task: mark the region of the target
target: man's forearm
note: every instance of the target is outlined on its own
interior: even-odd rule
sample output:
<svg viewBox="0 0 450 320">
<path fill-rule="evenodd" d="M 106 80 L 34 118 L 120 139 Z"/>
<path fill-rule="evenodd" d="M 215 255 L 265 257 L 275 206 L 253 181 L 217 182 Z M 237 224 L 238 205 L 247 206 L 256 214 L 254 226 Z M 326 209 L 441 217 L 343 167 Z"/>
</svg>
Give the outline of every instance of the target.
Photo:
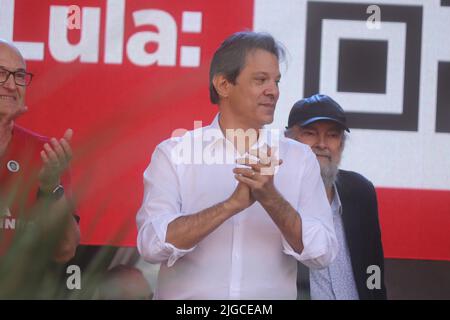
<svg viewBox="0 0 450 320">
<path fill-rule="evenodd" d="M 63 195 L 61 198 L 55 201 L 50 198 L 39 197 L 37 201 L 37 205 L 35 209 L 42 228 L 42 234 L 46 239 L 50 236 L 58 242 L 54 245 L 55 251 L 53 255 L 53 260 L 58 263 L 64 263 L 71 259 L 75 254 L 80 238 L 80 233 L 77 221 L 73 215 L 75 210 L 74 205 L 70 200 Z"/>
<path fill-rule="evenodd" d="M 179 217 L 171 222 L 168 226 L 166 236 L 166 242 L 168 242 L 180 249 L 188 249 L 194 246 L 201 241 L 201 240 L 212 232 L 224 222 L 238 212 L 238 210 L 232 206 L 229 202 L 225 201 L 194 214 Z"/>
<path fill-rule="evenodd" d="M 295 251 L 300 254 L 303 250 L 302 233 L 302 224 L 300 216 L 297 212 L 279 193 L 270 198 L 260 203 L 270 216 L 274 222 L 280 230 L 286 240 Z"/>
</svg>

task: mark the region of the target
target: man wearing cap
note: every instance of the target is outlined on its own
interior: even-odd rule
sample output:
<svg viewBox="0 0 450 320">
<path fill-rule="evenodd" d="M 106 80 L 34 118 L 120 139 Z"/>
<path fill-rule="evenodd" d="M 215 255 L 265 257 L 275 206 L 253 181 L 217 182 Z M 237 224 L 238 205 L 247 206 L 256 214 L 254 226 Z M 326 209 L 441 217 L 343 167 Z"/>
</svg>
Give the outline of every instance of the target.
<svg viewBox="0 0 450 320">
<path fill-rule="evenodd" d="M 319 270 L 309 269 L 311 299 L 336 299 L 340 300 L 371 299 L 386 299 L 386 289 L 384 283 L 384 259 L 378 215 L 377 201 L 375 189 L 371 182 L 358 173 L 338 169 L 347 137 L 345 131 L 350 132 L 347 126 L 345 113 L 339 104 L 327 95 L 317 94 L 296 102 L 290 111 L 287 129 L 285 133 L 287 137 L 309 145 L 316 155 L 320 165 L 321 173 L 328 199 L 332 209 L 334 225 L 340 248 L 336 259 L 326 268 Z M 379 271 L 378 278 L 369 278 L 374 271 Z"/>
<path fill-rule="evenodd" d="M 31 83 L 32 74 L 27 72 L 25 61 L 17 48 L 9 42 L 0 39 L 0 241 L 0 273 L 1 279 L 0 295 L 11 298 L 8 294 L 17 289 L 19 281 L 25 282 L 24 276 L 33 272 L 38 273 L 38 277 L 43 278 L 43 274 L 39 274 L 38 267 L 54 263 L 65 263 L 73 257 L 79 240 L 79 229 L 76 220 L 79 217 L 71 215 L 73 207 L 67 197 L 68 178 L 67 171 L 72 153 L 70 142 L 73 132 L 69 128 L 61 139 L 48 139 L 19 126 L 14 121 L 28 110 L 25 104 L 26 87 Z M 16 297 L 31 297 L 23 295 L 32 293 L 21 290 Z M 14 277 L 17 271 L 18 277 Z"/>
</svg>

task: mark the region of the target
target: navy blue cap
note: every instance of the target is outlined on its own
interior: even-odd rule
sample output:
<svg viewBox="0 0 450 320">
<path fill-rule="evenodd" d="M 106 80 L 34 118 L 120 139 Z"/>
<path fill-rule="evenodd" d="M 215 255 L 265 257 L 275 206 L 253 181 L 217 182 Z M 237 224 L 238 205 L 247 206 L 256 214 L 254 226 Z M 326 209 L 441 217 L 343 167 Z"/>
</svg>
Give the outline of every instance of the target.
<svg viewBox="0 0 450 320">
<path fill-rule="evenodd" d="M 339 124 L 348 132 L 351 132 L 347 126 L 345 113 L 341 106 L 329 96 L 321 94 L 317 94 L 307 98 L 297 101 L 292 108 L 289 115 L 287 128 L 290 128 L 296 124 L 302 127 L 317 121 L 326 120 L 335 122 Z"/>
</svg>

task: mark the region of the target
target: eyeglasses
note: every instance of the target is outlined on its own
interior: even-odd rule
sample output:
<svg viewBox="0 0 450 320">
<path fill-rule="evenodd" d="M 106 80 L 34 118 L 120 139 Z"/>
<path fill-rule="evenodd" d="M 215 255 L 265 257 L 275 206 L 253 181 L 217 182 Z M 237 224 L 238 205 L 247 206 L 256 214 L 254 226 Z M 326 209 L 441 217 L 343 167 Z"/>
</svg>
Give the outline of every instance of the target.
<svg viewBox="0 0 450 320">
<path fill-rule="evenodd" d="M 3 84 L 8 81 L 9 77 L 13 74 L 15 84 L 19 86 L 29 86 L 33 77 L 33 74 L 22 70 L 15 71 L 13 72 L 1 67 L 0 68 L 0 84 Z"/>
</svg>

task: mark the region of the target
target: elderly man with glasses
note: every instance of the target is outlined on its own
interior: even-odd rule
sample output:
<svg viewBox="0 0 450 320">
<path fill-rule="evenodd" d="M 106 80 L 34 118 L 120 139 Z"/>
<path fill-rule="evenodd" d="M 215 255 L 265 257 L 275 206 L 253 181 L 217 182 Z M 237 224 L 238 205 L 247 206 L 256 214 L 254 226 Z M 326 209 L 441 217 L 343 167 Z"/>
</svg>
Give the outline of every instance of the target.
<svg viewBox="0 0 450 320">
<path fill-rule="evenodd" d="M 13 253 L 16 260 L 26 251 L 30 253 L 40 252 L 40 261 L 31 261 L 32 265 L 39 264 L 46 259 L 60 264 L 69 261 L 74 255 L 79 239 L 78 217 L 73 214 L 73 206 L 68 195 L 68 176 L 67 171 L 72 155 L 70 143 L 73 132 L 69 128 L 60 139 L 43 137 L 17 125 L 14 121 L 28 110 L 25 104 L 26 87 L 30 85 L 33 75 L 26 71 L 26 64 L 19 50 L 7 41 L 0 40 L 0 272 L 3 280 L 4 273 L 22 268 L 17 264 L 10 270 L 6 270 Z M 5 290 L 6 283 L 2 280 L 1 289 Z"/>
</svg>

